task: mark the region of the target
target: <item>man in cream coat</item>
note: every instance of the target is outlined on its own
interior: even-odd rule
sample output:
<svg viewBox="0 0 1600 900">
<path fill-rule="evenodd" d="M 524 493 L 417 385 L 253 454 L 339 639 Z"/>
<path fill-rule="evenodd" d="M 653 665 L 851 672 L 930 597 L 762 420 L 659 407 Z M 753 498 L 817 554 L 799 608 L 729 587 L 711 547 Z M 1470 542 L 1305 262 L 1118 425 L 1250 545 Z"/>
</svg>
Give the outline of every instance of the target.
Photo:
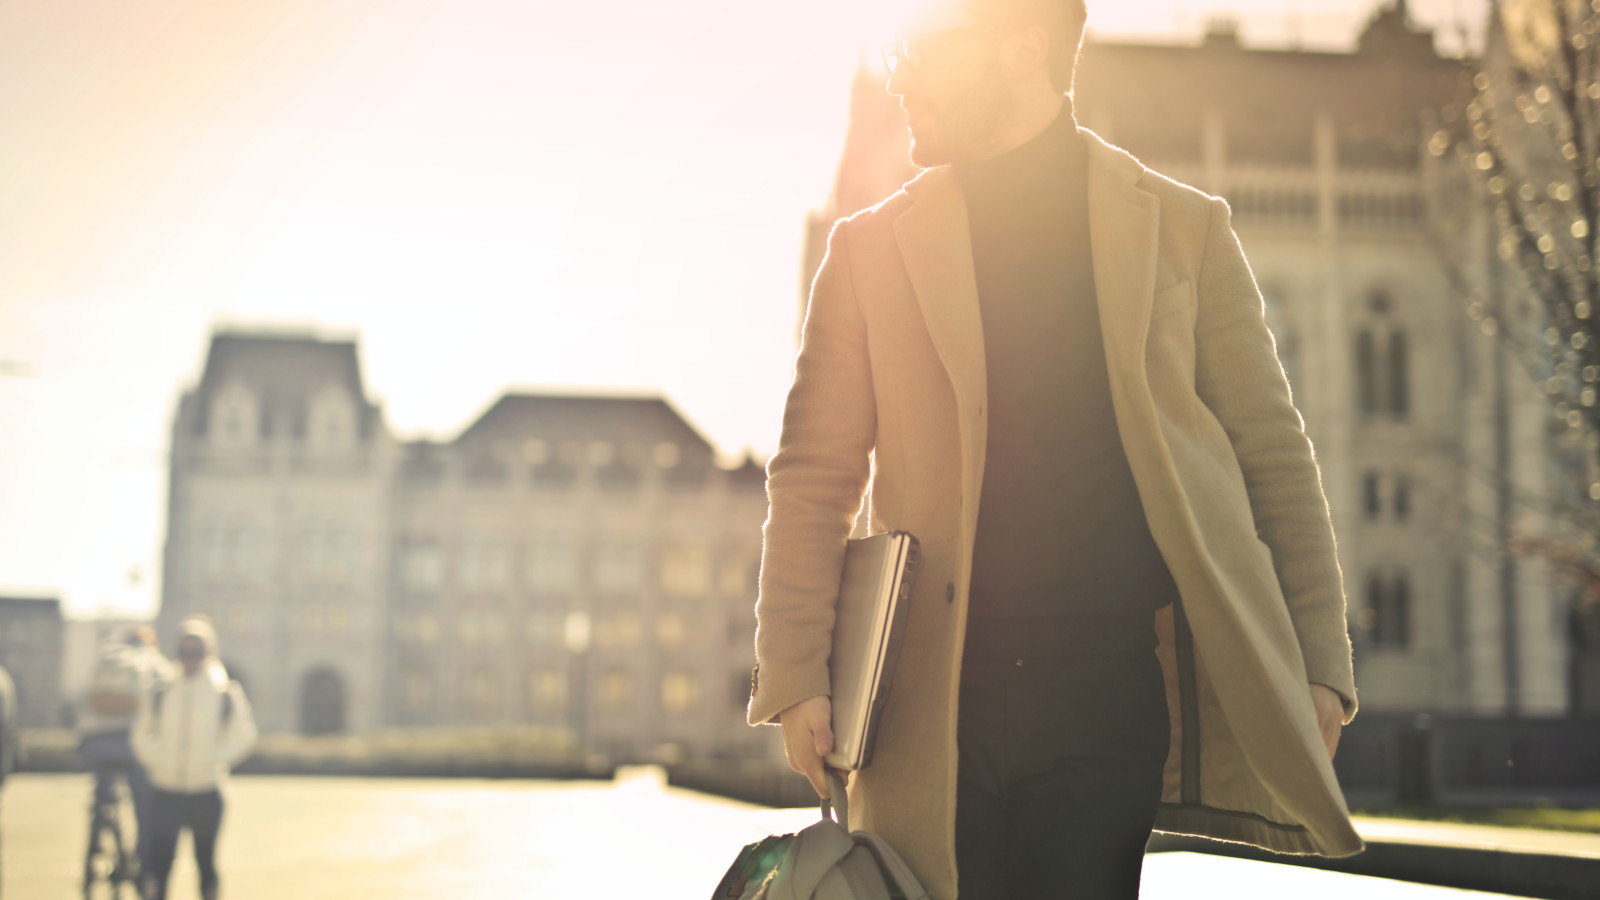
<svg viewBox="0 0 1600 900">
<path fill-rule="evenodd" d="M 1075 123 L 1069 95 L 1086 13 L 1081 0 L 966 0 L 910 31 L 888 51 L 891 90 L 907 110 L 916 164 L 930 167 L 895 196 L 836 225 L 812 291 L 778 451 L 770 461 L 750 724 L 781 723 L 789 763 L 825 794 L 821 757 L 831 748 L 828 659 L 843 547 L 864 500 L 869 531 L 909 530 L 924 549 L 893 694 L 882 714 L 873 764 L 850 778 L 852 827 L 874 830 L 896 846 L 934 897 L 1136 898 L 1143 847 L 1151 828 L 1243 841 L 1280 852 L 1348 855 L 1362 848 L 1330 765 L 1341 728 L 1356 711 L 1343 587 L 1318 469 L 1263 317 L 1262 301 L 1221 200 L 1165 178 Z"/>
</svg>

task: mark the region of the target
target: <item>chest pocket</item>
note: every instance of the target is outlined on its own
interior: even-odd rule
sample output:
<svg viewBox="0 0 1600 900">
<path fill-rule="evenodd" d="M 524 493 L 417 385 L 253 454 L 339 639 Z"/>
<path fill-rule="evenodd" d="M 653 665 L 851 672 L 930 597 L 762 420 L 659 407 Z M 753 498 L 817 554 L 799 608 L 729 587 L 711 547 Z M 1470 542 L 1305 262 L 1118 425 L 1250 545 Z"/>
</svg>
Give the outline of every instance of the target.
<svg viewBox="0 0 1600 900">
<path fill-rule="evenodd" d="M 1157 292 L 1153 299 L 1146 351 L 1146 364 L 1152 388 L 1158 397 L 1167 391 L 1176 389 L 1185 394 L 1193 394 L 1195 387 L 1195 331 L 1197 311 L 1197 299 L 1193 281 L 1186 279 Z"/>
</svg>

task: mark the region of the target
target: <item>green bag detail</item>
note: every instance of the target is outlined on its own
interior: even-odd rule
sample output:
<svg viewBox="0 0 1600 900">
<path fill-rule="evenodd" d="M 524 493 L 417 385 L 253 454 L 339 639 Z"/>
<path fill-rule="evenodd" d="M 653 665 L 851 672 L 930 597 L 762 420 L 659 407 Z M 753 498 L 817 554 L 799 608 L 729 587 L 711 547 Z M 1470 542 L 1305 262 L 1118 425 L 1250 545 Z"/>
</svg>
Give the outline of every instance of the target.
<svg viewBox="0 0 1600 900">
<path fill-rule="evenodd" d="M 833 799 L 821 800 L 821 820 L 792 835 L 770 836 L 744 847 L 719 884 L 711 900 L 928 900 L 928 896 L 901 857 L 881 837 L 866 831 L 848 832 L 848 807 L 843 779 L 829 772 L 829 790 Z"/>
</svg>

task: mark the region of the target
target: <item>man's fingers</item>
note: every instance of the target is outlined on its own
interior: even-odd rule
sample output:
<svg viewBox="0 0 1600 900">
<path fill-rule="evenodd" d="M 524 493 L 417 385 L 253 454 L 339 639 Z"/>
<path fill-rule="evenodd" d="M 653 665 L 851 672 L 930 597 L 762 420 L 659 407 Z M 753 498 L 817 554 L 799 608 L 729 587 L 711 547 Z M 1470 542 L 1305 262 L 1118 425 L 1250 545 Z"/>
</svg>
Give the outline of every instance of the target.
<svg viewBox="0 0 1600 900">
<path fill-rule="evenodd" d="M 834 737 L 829 726 L 825 724 L 817 728 L 814 732 L 814 744 L 818 756 L 824 756 L 831 752 L 833 748 Z"/>
<path fill-rule="evenodd" d="M 785 753 L 791 768 L 803 775 L 810 781 L 820 798 L 827 798 L 829 794 L 822 758 L 833 751 L 834 738 L 830 725 L 830 705 L 828 696 L 818 696 L 797 703 L 785 710 L 779 717 L 783 730 Z"/>
<path fill-rule="evenodd" d="M 827 799 L 829 795 L 826 779 L 824 775 L 824 768 L 820 758 L 813 760 L 804 774 L 811 783 L 819 798 Z"/>
</svg>

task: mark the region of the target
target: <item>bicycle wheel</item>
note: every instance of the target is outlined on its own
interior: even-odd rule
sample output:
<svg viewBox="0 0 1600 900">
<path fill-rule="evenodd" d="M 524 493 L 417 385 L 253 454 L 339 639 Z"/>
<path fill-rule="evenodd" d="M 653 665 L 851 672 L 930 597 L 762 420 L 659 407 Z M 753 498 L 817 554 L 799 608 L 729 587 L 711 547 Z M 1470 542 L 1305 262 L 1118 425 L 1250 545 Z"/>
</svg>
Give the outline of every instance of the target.
<svg viewBox="0 0 1600 900">
<path fill-rule="evenodd" d="M 83 890 L 84 900 L 118 900 L 122 896 L 137 897 L 136 866 L 122 839 L 122 830 L 115 804 L 102 804 L 95 809 L 91 820 L 89 842 L 85 862 Z"/>
</svg>

